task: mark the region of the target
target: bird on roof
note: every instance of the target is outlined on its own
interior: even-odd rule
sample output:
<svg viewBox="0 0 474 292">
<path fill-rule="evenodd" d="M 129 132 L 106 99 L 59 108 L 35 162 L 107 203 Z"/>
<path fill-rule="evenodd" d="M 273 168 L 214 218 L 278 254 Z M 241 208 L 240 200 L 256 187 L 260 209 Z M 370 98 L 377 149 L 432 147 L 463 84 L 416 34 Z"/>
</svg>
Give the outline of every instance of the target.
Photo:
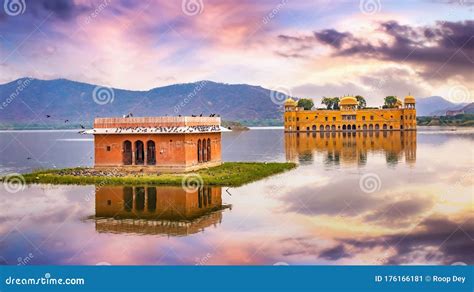
<svg viewBox="0 0 474 292">
<path fill-rule="evenodd" d="M 46 115 L 46 118 L 50 118 L 52 116 L 50 115 Z"/>
</svg>

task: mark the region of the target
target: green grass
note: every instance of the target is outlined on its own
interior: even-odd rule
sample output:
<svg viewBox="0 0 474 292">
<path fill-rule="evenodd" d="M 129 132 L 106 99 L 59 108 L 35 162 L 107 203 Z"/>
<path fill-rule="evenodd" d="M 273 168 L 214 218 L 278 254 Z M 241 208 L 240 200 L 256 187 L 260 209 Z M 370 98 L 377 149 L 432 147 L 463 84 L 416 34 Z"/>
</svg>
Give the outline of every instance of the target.
<svg viewBox="0 0 474 292">
<path fill-rule="evenodd" d="M 81 170 L 84 168 L 74 168 L 58 170 L 43 170 L 23 175 L 26 183 L 65 184 L 74 184 L 79 185 L 92 184 L 115 185 L 181 185 L 184 177 L 190 174 L 200 174 L 204 185 L 229 186 L 239 186 L 271 176 L 297 167 L 295 163 L 277 163 L 247 162 L 227 162 L 222 165 L 200 170 L 194 172 L 179 174 L 131 174 L 124 176 L 117 177 L 97 176 L 85 176 L 71 175 L 75 171 Z"/>
</svg>

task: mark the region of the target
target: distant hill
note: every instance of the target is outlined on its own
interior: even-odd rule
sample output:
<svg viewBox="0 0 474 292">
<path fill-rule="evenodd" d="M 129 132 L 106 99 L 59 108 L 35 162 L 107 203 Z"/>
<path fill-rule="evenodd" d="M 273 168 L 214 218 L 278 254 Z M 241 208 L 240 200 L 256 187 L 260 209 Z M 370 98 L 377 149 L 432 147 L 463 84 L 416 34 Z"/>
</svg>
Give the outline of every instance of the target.
<svg viewBox="0 0 474 292">
<path fill-rule="evenodd" d="M 283 107 L 273 102 L 271 96 L 273 91 L 261 87 L 242 84 L 225 84 L 208 81 L 201 81 L 193 83 L 179 84 L 155 88 L 148 91 L 134 91 L 119 89 L 98 89 L 99 102 L 106 103 L 102 105 L 94 101 L 94 90 L 98 86 L 64 79 L 48 80 L 42 80 L 23 78 L 0 86 L 0 124 L 7 125 L 18 125 L 29 124 L 36 127 L 47 126 L 64 126 L 64 121 L 68 120 L 69 125 L 86 124 L 90 125 L 94 117 L 120 116 L 132 112 L 134 116 L 179 115 L 208 115 L 212 113 L 219 114 L 224 120 L 247 121 L 251 123 L 281 123 Z M 284 94 L 279 92 L 280 101 L 288 97 Z M 16 97 L 10 98 L 14 93 L 18 93 Z"/>
<path fill-rule="evenodd" d="M 269 125 L 282 124 L 282 117 L 283 109 L 282 105 L 274 103 L 272 99 L 284 100 L 288 97 L 283 93 L 279 93 L 275 99 L 275 93 L 262 87 L 243 84 L 226 84 L 209 81 L 204 81 L 160 87 L 145 91 L 134 91 L 114 88 L 110 90 L 104 89 L 96 85 L 72 81 L 64 79 L 42 80 L 27 78 L 23 78 L 15 81 L 0 85 L 0 128 L 22 128 L 20 127 L 41 128 L 76 127 L 80 124 L 90 126 L 95 117 L 121 116 L 130 112 L 135 116 L 180 115 L 208 115 L 212 113 L 219 114 L 224 120 L 233 121 L 239 121 L 247 125 Z M 434 114 L 443 115 L 447 109 L 457 109 L 465 105 L 454 104 L 438 96 L 417 99 L 417 115 L 430 115 Z M 94 96 L 98 97 L 95 102 Z"/>
<path fill-rule="evenodd" d="M 417 111 L 417 115 L 420 116 L 445 115 L 446 110 L 456 110 L 462 108 L 466 104 L 456 104 L 449 101 L 439 96 L 431 96 L 429 97 L 421 98 L 417 98 L 416 103 Z"/>
</svg>

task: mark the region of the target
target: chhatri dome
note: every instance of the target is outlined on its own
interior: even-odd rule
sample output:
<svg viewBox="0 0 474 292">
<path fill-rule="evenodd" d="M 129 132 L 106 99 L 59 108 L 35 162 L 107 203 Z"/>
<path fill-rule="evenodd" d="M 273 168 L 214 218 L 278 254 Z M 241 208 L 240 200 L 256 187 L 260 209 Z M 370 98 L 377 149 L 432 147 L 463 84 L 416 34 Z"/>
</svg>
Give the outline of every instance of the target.
<svg viewBox="0 0 474 292">
<path fill-rule="evenodd" d="M 341 98 L 339 103 L 340 107 L 342 105 L 358 105 L 358 102 L 356 98 L 351 96 L 346 96 L 342 98 Z"/>
<path fill-rule="evenodd" d="M 398 107 L 402 107 L 403 105 L 402 101 L 398 98 L 397 97 L 396 106 Z"/>
<path fill-rule="evenodd" d="M 405 97 L 404 102 L 406 104 L 415 104 L 415 98 L 413 96 L 409 95 Z"/>
<path fill-rule="evenodd" d="M 288 98 L 284 103 L 285 106 L 292 106 L 296 107 L 297 106 L 297 102 L 291 98 Z"/>
</svg>

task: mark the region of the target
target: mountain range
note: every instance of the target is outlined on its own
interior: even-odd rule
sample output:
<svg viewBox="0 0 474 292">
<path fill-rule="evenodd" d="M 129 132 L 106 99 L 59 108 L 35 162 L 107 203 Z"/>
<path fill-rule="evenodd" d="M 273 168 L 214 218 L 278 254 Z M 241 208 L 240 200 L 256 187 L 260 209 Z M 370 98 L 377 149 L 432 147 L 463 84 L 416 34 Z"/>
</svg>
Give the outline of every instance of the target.
<svg viewBox="0 0 474 292">
<path fill-rule="evenodd" d="M 90 126 L 94 117 L 121 116 L 131 112 L 135 116 L 184 115 L 199 115 L 220 114 L 224 120 L 240 121 L 246 124 L 257 125 L 281 124 L 283 108 L 276 100 L 281 101 L 288 97 L 283 93 L 272 91 L 263 87 L 244 84 L 227 84 L 208 81 L 203 81 L 159 87 L 146 91 L 135 91 L 105 87 L 63 79 L 43 80 L 28 78 L 23 78 L 0 85 L 0 124 L 2 128 L 9 127 L 62 127 L 81 124 Z M 466 105 L 452 103 L 438 96 L 417 99 L 417 105 L 418 115 L 429 115 L 443 113 L 449 109 L 457 109 Z"/>
</svg>

